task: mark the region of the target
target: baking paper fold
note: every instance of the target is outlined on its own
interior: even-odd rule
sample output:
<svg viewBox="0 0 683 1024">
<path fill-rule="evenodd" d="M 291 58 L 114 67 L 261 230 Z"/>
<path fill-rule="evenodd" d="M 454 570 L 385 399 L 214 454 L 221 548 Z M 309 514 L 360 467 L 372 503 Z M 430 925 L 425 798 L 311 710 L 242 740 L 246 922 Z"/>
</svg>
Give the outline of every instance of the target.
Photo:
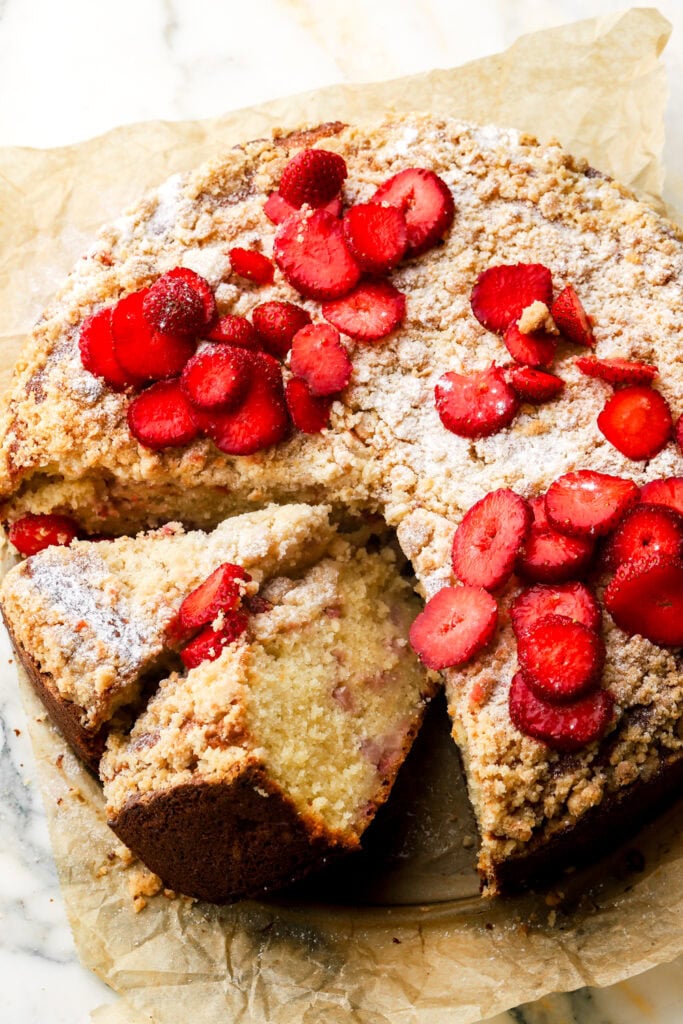
<svg viewBox="0 0 683 1024">
<path fill-rule="evenodd" d="M 323 886 L 266 903 L 249 902 L 223 909 L 157 894 L 140 914 L 134 912 L 130 886 L 136 868 L 124 865 L 116 839 L 106 826 L 100 788 L 64 746 L 23 675 L 19 675 L 62 888 L 80 958 L 123 997 L 92 1015 L 96 1024 L 209 1024 L 224 1020 L 239 1024 L 348 1024 L 466 1024 L 550 992 L 611 983 L 677 956 L 683 949 L 683 811 L 674 810 L 612 859 L 545 896 L 483 903 L 474 894 L 470 820 L 451 746 L 440 745 L 444 727 L 438 706 L 431 716 L 437 750 L 422 794 L 405 784 L 383 820 L 389 852 L 383 864 L 381 843 L 369 860 L 347 869 L 346 890 L 366 903 L 331 906 Z M 666 86 L 660 56 L 671 27 L 656 11 L 636 10 L 522 37 L 507 52 L 457 68 L 368 86 L 338 86 L 200 122 L 142 124 L 121 128 L 84 144 L 50 151 L 0 149 L 0 343 L 4 347 L 0 383 L 4 388 L 23 337 L 100 226 L 170 173 L 189 169 L 226 146 L 306 122 L 374 120 L 388 111 L 424 111 L 523 129 L 545 141 L 557 137 L 567 148 L 659 204 Z M 17 685 L 13 668 L 3 670 L 2 685 Z"/>
</svg>

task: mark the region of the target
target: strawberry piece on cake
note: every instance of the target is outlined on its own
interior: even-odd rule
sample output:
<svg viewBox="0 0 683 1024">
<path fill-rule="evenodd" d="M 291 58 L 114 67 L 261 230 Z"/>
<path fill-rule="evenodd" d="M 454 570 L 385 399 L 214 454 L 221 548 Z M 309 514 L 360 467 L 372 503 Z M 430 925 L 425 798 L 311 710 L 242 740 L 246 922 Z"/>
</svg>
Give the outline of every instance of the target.
<svg viewBox="0 0 683 1024">
<path fill-rule="evenodd" d="M 364 272 L 371 274 L 385 274 L 395 268 L 404 257 L 408 246 L 408 229 L 403 211 L 398 207 L 374 202 L 356 205 L 348 210 L 343 221 L 344 236 L 351 252 Z"/>
<path fill-rule="evenodd" d="M 289 217 L 277 230 L 274 245 L 274 255 L 275 261 L 288 282 L 304 297 L 325 300 L 338 298 L 348 293 L 357 283 L 362 273 L 346 244 L 341 222 L 331 214 L 323 209 L 311 211 L 306 209 L 295 216 Z"/>
<path fill-rule="evenodd" d="M 683 515 L 675 510 L 661 505 L 641 503 L 628 510 L 608 541 L 605 553 L 605 564 L 614 571 L 623 562 L 642 559 L 646 555 L 655 554 L 683 557 Z"/>
<path fill-rule="evenodd" d="M 606 403 L 597 420 L 598 428 L 607 440 L 624 455 L 632 460 L 646 460 L 655 456 L 669 441 L 673 432 L 673 422 L 668 404 L 660 393 L 647 386 L 632 386 L 616 392 Z"/>
<path fill-rule="evenodd" d="M 484 588 L 465 586 L 445 587 L 432 597 L 414 621 L 410 630 L 410 644 L 424 665 L 431 669 L 438 670 L 463 664 L 475 657 L 492 639 L 497 625 L 498 613 L 496 600 Z"/>
<path fill-rule="evenodd" d="M 578 537 L 606 535 L 614 528 L 628 508 L 636 504 L 639 498 L 639 490 L 634 481 L 589 470 L 581 470 L 563 475 L 553 482 L 545 496 L 545 509 L 551 526 L 563 533 Z"/>
<path fill-rule="evenodd" d="M 45 514 L 35 514 L 30 513 L 13 522 L 8 530 L 8 539 L 21 555 L 28 556 L 33 555 L 49 546 L 68 546 L 72 541 L 80 536 L 80 530 L 78 524 L 70 517 L 53 513 Z"/>
<path fill-rule="evenodd" d="M 683 560 L 676 556 L 652 553 L 639 560 L 625 562 L 619 566 L 615 575 L 606 588 L 604 596 L 605 605 L 618 627 L 630 635 L 641 635 L 655 644 L 667 646 L 678 646 L 683 644 Z"/>
<path fill-rule="evenodd" d="M 580 357 L 575 360 L 575 365 L 585 375 L 602 380 L 613 385 L 626 385 L 649 384 L 654 380 L 658 373 L 657 367 L 651 364 L 617 358 L 611 359 L 597 359 L 593 357 Z"/>
<path fill-rule="evenodd" d="M 276 191 L 271 193 L 264 205 L 264 212 L 268 218 L 273 224 L 278 225 L 282 223 L 290 216 L 298 212 L 299 208 L 293 205 L 283 198 L 280 192 Z M 338 219 L 342 215 L 343 206 L 340 197 L 336 197 L 326 204 L 321 207 Z"/>
<path fill-rule="evenodd" d="M 212 325 L 217 316 L 217 312 L 214 294 L 208 282 L 198 274 L 188 268 L 178 267 L 164 274 L 146 291 L 142 305 L 143 313 L 150 325 L 154 330 L 169 334 L 193 337 L 200 336 Z"/>
<path fill-rule="evenodd" d="M 453 197 L 447 184 L 433 171 L 422 168 L 408 168 L 391 177 L 377 189 L 371 199 L 372 203 L 398 207 L 404 214 L 408 236 L 407 256 L 416 256 L 428 250 L 441 240 L 452 224 L 455 214 L 455 207 Z"/>
<path fill-rule="evenodd" d="M 590 320 L 583 307 L 573 287 L 569 284 L 559 294 L 551 307 L 551 314 L 558 328 L 564 337 L 575 344 L 591 347 L 595 347 L 595 341 Z"/>
<path fill-rule="evenodd" d="M 348 384 L 352 371 L 352 364 L 347 351 L 342 344 L 337 330 L 329 324 L 317 323 L 303 327 L 295 336 L 292 343 L 290 364 L 292 373 L 304 380 L 314 397 L 322 397 L 338 393 Z"/>
<path fill-rule="evenodd" d="M 240 247 L 234 247 L 229 250 L 228 254 L 233 272 L 239 276 L 251 281 L 258 285 L 272 284 L 274 277 L 274 267 L 272 261 L 261 252 Z"/>
<path fill-rule="evenodd" d="M 318 433 L 328 426 L 332 397 L 315 397 L 306 382 L 297 376 L 289 379 L 285 388 L 286 400 L 290 415 L 295 427 L 304 433 L 311 434 Z"/>
<path fill-rule="evenodd" d="M 284 359 L 291 346 L 295 334 L 305 326 L 311 323 L 311 315 L 303 308 L 293 303 L 282 301 L 271 301 L 256 306 L 252 312 L 252 321 L 260 343 L 265 350 L 277 358 Z"/>
<path fill-rule="evenodd" d="M 683 514 L 683 477 L 671 477 L 666 479 L 655 480 L 645 484 L 641 489 L 640 502 L 670 507 Z"/>
<path fill-rule="evenodd" d="M 253 360 L 248 350 L 227 344 L 214 348 L 206 348 L 194 355 L 184 368 L 181 378 L 181 385 L 192 405 L 200 409 L 231 409 L 238 405 L 247 392 L 251 379 Z"/>
<path fill-rule="evenodd" d="M 604 666 L 605 648 L 601 637 L 582 623 L 557 614 L 544 617 L 518 638 L 518 658 L 526 681 L 535 694 L 542 699 L 555 703 L 562 703 L 578 699 L 598 684 Z"/>
<path fill-rule="evenodd" d="M 560 705 L 543 700 L 536 696 L 521 672 L 517 672 L 511 683 L 508 702 L 510 718 L 518 730 L 528 736 L 541 741 L 553 749 L 563 752 L 573 752 L 602 737 L 612 719 L 614 702 L 610 692 L 598 689 L 579 700 Z"/>
<path fill-rule="evenodd" d="M 463 437 L 472 438 L 486 437 L 499 431 L 511 423 L 519 409 L 519 398 L 507 381 L 505 371 L 494 364 L 487 370 L 464 375 L 450 371 L 441 376 L 435 387 L 436 409 L 443 425 L 451 432 Z"/>
<path fill-rule="evenodd" d="M 139 387 L 143 382 L 139 377 L 124 371 L 115 355 L 112 328 L 112 307 L 108 307 L 85 319 L 79 334 L 79 349 L 83 367 L 94 375 L 100 377 L 115 391 L 122 391 L 130 387 Z"/>
<path fill-rule="evenodd" d="M 473 506 L 465 515 L 455 532 L 452 548 L 452 564 L 454 575 L 466 585 L 494 590 L 505 584 L 510 577 L 531 525 L 532 514 L 527 502 L 510 489 L 499 489 L 487 495 Z"/>
<path fill-rule="evenodd" d="M 544 618 L 551 615 L 560 616 L 576 622 L 580 622 L 590 630 L 597 632 L 601 624 L 601 611 L 600 606 L 594 594 L 585 584 L 576 582 L 553 585 L 538 584 L 524 591 L 517 596 L 511 607 L 511 618 L 513 630 L 518 639 Z"/>
<path fill-rule="evenodd" d="M 195 668 L 203 662 L 217 660 L 221 655 L 226 647 L 238 640 L 247 631 L 248 621 L 248 615 L 241 611 L 235 611 L 222 615 L 223 625 L 218 629 L 208 626 L 203 630 L 180 651 L 180 657 L 187 669 Z"/>
<path fill-rule="evenodd" d="M 487 329 L 496 333 L 503 334 L 511 324 L 518 322 L 525 308 L 537 301 L 550 306 L 552 299 L 552 278 L 550 270 L 541 264 L 514 264 L 492 266 L 480 274 L 474 287 L 470 298 L 472 311 L 477 320 Z"/>
<path fill-rule="evenodd" d="M 512 387 L 519 397 L 521 401 L 536 404 L 544 403 L 558 396 L 564 388 L 564 381 L 559 377 L 525 366 L 509 368 L 508 379 Z"/>
<path fill-rule="evenodd" d="M 347 168 L 344 159 L 338 154 L 322 149 L 305 149 L 292 158 L 285 167 L 280 180 L 279 193 L 282 199 L 298 210 L 304 203 L 314 208 L 323 207 L 337 197 L 347 176 Z"/>
<path fill-rule="evenodd" d="M 227 314 L 219 318 L 216 324 L 206 335 L 206 339 L 216 343 L 226 343 L 249 349 L 257 349 L 259 345 L 259 340 L 253 326 L 245 317 L 232 314 Z"/>
<path fill-rule="evenodd" d="M 129 429 L 134 437 L 144 446 L 155 450 L 186 445 L 198 437 L 198 429 L 193 411 L 179 380 L 158 382 L 144 391 L 130 403 L 127 413 Z"/>
<path fill-rule="evenodd" d="M 534 517 L 524 549 L 517 563 L 517 572 L 526 579 L 538 583 L 560 583 L 579 578 L 588 568 L 594 554 L 594 543 L 590 538 L 569 536 L 554 529 L 548 520 L 545 509 L 545 498 L 541 496 L 529 501 Z"/>
<path fill-rule="evenodd" d="M 322 307 L 322 315 L 340 331 L 356 340 L 367 342 L 383 339 L 400 325 L 405 315 L 406 305 L 406 296 L 387 281 L 363 281 L 352 292 L 340 299 L 324 303 Z"/>
<path fill-rule="evenodd" d="M 130 374 L 142 381 L 159 380 L 178 376 L 186 363 L 193 354 L 196 346 L 194 339 L 183 335 L 172 334 L 156 330 L 151 326 L 144 313 L 144 306 L 147 288 L 129 295 L 118 302 L 112 311 L 112 331 L 114 356 L 126 374 Z"/>
<path fill-rule="evenodd" d="M 220 565 L 197 587 L 186 596 L 178 611 L 178 618 L 181 629 L 191 632 L 213 622 L 220 612 L 231 612 L 237 609 L 241 603 L 243 584 L 251 581 L 252 577 L 241 566 L 227 562 Z"/>
<path fill-rule="evenodd" d="M 550 366 L 554 359 L 557 346 L 557 337 L 542 331 L 536 331 L 528 333 L 522 333 L 514 321 L 505 329 L 503 340 L 508 351 L 515 361 L 526 366 L 536 368 L 545 368 Z"/>
</svg>

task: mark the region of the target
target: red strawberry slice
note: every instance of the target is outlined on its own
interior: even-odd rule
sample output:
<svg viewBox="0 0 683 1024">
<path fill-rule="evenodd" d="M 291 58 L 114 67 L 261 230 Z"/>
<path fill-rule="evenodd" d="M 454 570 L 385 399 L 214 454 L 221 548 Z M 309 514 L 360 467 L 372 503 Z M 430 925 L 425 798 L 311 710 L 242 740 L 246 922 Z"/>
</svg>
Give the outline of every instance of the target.
<svg viewBox="0 0 683 1024">
<path fill-rule="evenodd" d="M 371 199 L 372 203 L 398 207 L 404 214 L 408 236 L 407 256 L 416 256 L 428 250 L 442 239 L 452 223 L 455 215 L 455 207 L 452 194 L 446 183 L 432 171 L 422 168 L 409 168 L 394 175 L 379 187 Z"/>
<path fill-rule="evenodd" d="M 525 546 L 517 565 L 517 572 L 522 576 L 534 582 L 545 583 L 558 583 L 579 578 L 589 566 L 594 553 L 594 542 L 586 537 L 571 537 L 557 531 L 549 524 L 545 511 L 545 497 L 536 497 L 529 502 L 534 518 Z"/>
<path fill-rule="evenodd" d="M 186 364 L 181 379 L 183 390 L 194 407 L 201 409 L 234 409 L 245 395 L 251 381 L 252 360 L 249 351 L 229 344 L 200 351 Z"/>
<path fill-rule="evenodd" d="M 494 265 L 480 274 L 471 294 L 471 308 L 477 320 L 490 331 L 502 334 L 513 323 L 517 323 L 526 307 L 537 301 L 543 302 L 549 307 L 552 300 L 552 278 L 550 270 L 539 264 Z"/>
<path fill-rule="evenodd" d="M 219 450 L 231 455 L 249 455 L 276 444 L 285 439 L 289 431 L 289 419 L 283 391 L 281 369 L 276 360 L 265 353 L 255 352 L 251 355 L 251 381 L 245 397 L 238 407 L 231 411 L 194 411 L 195 419 L 200 429 L 211 438 Z"/>
<path fill-rule="evenodd" d="M 547 615 L 518 638 L 518 657 L 526 682 L 537 696 L 553 703 L 572 701 L 582 696 L 598 684 L 604 666 L 605 654 L 604 642 L 601 637 L 582 623 L 559 615 Z"/>
<path fill-rule="evenodd" d="M 462 437 L 475 438 L 488 436 L 511 424 L 519 408 L 519 398 L 507 382 L 504 370 L 494 364 L 487 370 L 463 375 L 453 372 L 447 372 L 440 378 L 435 387 L 436 409 L 443 425 L 450 431 Z"/>
<path fill-rule="evenodd" d="M 328 324 L 316 323 L 302 328 L 295 336 L 292 344 L 290 365 L 293 374 L 304 379 L 314 397 L 320 397 L 336 394 L 348 384 L 352 371 L 352 364 L 348 354 L 341 342 L 338 331 Z"/>
<path fill-rule="evenodd" d="M 275 357 L 283 359 L 291 347 L 294 335 L 305 326 L 311 323 L 311 316 L 305 309 L 293 303 L 281 301 L 272 301 L 256 306 L 252 312 L 252 320 L 260 342 L 265 350 Z"/>
<path fill-rule="evenodd" d="M 604 593 L 604 604 L 619 628 L 631 635 L 640 635 L 658 645 L 671 646 L 683 645 L 683 560 L 675 556 L 654 553 L 638 560 L 622 563 Z"/>
<path fill-rule="evenodd" d="M 70 517 L 53 513 L 47 514 L 33 514 L 29 513 L 12 523 L 8 531 L 8 538 L 21 555 L 30 556 L 50 546 L 67 546 L 75 539 L 80 536 L 80 529 L 77 523 Z"/>
<path fill-rule="evenodd" d="M 510 354 L 518 363 L 534 368 L 550 366 L 555 356 L 557 344 L 557 340 L 554 336 L 542 331 L 523 333 L 519 330 L 517 324 L 513 322 L 506 329 L 503 337 L 504 343 Z"/>
<path fill-rule="evenodd" d="M 238 640 L 246 631 L 248 624 L 248 615 L 241 611 L 234 611 L 225 615 L 223 628 L 215 630 L 209 625 L 179 652 L 181 659 L 188 670 L 198 667 L 202 662 L 217 660 L 221 655 L 226 647 Z"/>
<path fill-rule="evenodd" d="M 264 206 L 264 211 L 269 220 L 274 224 L 279 225 L 290 216 L 298 211 L 298 208 L 289 203 L 277 191 L 271 193 Z M 328 203 L 321 207 L 338 219 L 341 216 L 343 207 L 340 197 L 336 197 Z"/>
<path fill-rule="evenodd" d="M 508 373 L 508 379 L 512 387 L 522 401 L 536 404 L 551 400 L 561 393 L 564 387 L 564 382 L 560 377 L 524 366 L 522 367 L 512 367 Z"/>
<path fill-rule="evenodd" d="M 152 329 L 168 334 L 195 337 L 204 333 L 217 318 L 217 310 L 213 292 L 208 282 L 198 274 L 187 268 L 178 267 L 164 274 L 146 291 L 142 305 L 143 313 Z"/>
<path fill-rule="evenodd" d="M 609 539 L 605 555 L 606 565 L 614 571 L 623 562 L 642 559 L 646 555 L 654 554 L 683 557 L 683 515 L 671 508 L 659 505 L 641 503 L 628 510 L 612 535 Z"/>
<path fill-rule="evenodd" d="M 130 403 L 127 414 L 129 428 L 134 437 L 143 445 L 154 450 L 187 445 L 199 435 L 192 408 L 178 380 L 160 382 L 145 390 Z"/>
<path fill-rule="evenodd" d="M 272 284 L 274 277 L 274 267 L 270 259 L 260 252 L 239 247 L 234 247 L 229 250 L 228 254 L 233 272 L 259 285 Z"/>
<path fill-rule="evenodd" d="M 593 334 L 590 320 L 585 311 L 573 287 L 569 284 L 560 293 L 551 307 L 551 314 L 558 328 L 566 339 L 576 344 L 594 347 L 596 343 Z"/>
<path fill-rule="evenodd" d="M 580 357 L 575 360 L 576 367 L 585 375 L 603 380 L 614 385 L 650 384 L 658 374 L 658 368 L 651 364 L 617 358 L 611 359 L 597 359 L 593 357 Z"/>
<path fill-rule="evenodd" d="M 340 191 L 348 173 L 345 161 L 340 155 L 323 149 L 305 149 L 292 158 L 286 166 L 281 176 L 279 190 L 281 197 L 295 208 L 299 208 L 305 203 L 315 208 L 324 206 L 335 198 Z"/>
<path fill-rule="evenodd" d="M 683 450 L 683 415 L 678 420 L 675 427 L 675 439 L 678 446 L 680 448 Z"/>
<path fill-rule="evenodd" d="M 491 640 L 496 629 L 498 613 L 496 600 L 484 588 L 465 586 L 443 588 L 431 599 L 412 624 L 409 637 L 412 648 L 426 667 L 436 670 L 461 665 L 475 657 Z"/>
<path fill-rule="evenodd" d="M 647 386 L 632 386 L 616 392 L 606 403 L 597 420 L 598 428 L 608 441 L 624 455 L 632 460 L 646 460 L 652 458 L 667 444 L 673 433 L 673 422 L 668 404 L 660 393 Z"/>
<path fill-rule="evenodd" d="M 238 608 L 241 602 L 242 592 L 241 584 L 248 582 L 253 578 L 240 566 L 226 562 L 221 565 L 184 599 L 179 608 L 178 617 L 181 629 L 189 633 L 213 622 L 220 612 L 229 612 Z"/>
<path fill-rule="evenodd" d="M 597 633 L 601 624 L 601 611 L 598 601 L 590 589 L 584 583 L 570 582 L 553 586 L 543 584 L 539 584 L 524 591 L 517 596 L 511 608 L 511 619 L 515 635 L 519 638 L 542 619 L 550 615 L 562 616 L 572 621 L 580 622 L 590 630 Z"/>
<path fill-rule="evenodd" d="M 112 311 L 112 328 L 114 356 L 126 374 L 133 375 L 142 381 L 163 379 L 177 376 L 196 349 L 195 341 L 185 336 L 170 334 L 154 330 L 144 316 L 143 307 L 147 290 L 143 290 L 131 294 L 118 302 Z"/>
<path fill-rule="evenodd" d="M 79 334 L 79 350 L 84 368 L 94 375 L 102 378 L 114 391 L 122 391 L 129 387 L 139 387 L 142 381 L 134 375 L 125 373 L 114 353 L 112 327 L 112 307 L 108 307 L 89 317 L 84 321 Z"/>
<path fill-rule="evenodd" d="M 500 489 L 488 494 L 474 505 L 465 515 L 455 532 L 452 548 L 452 564 L 454 575 L 466 585 L 493 590 L 503 585 L 510 577 L 531 525 L 532 513 L 527 502 L 513 491 L 508 489 Z"/>
<path fill-rule="evenodd" d="M 570 752 L 578 750 L 603 736 L 612 718 L 614 702 L 609 691 L 599 689 L 578 700 L 568 704 L 558 705 L 542 700 L 535 695 L 522 674 L 518 672 L 512 680 L 508 702 L 510 717 L 516 728 L 524 734 L 541 741 L 553 749 L 563 752 Z"/>
<path fill-rule="evenodd" d="M 351 292 L 342 298 L 322 304 L 322 315 L 339 330 L 357 340 L 367 342 L 384 338 L 399 326 L 405 316 L 406 302 L 405 295 L 385 281 L 363 281 Z"/>
<path fill-rule="evenodd" d="M 324 209 L 311 211 L 306 209 L 295 216 L 288 218 L 277 230 L 274 245 L 274 258 L 279 268 L 289 283 L 305 297 L 326 300 L 338 298 L 349 292 L 357 283 L 361 273 L 360 268 L 347 247 L 340 221 Z"/>
<path fill-rule="evenodd" d="M 636 504 L 639 498 L 639 490 L 634 481 L 589 470 L 580 470 L 563 475 L 553 482 L 546 495 L 545 508 L 550 525 L 560 532 L 579 537 L 604 535 L 612 530 L 628 508 Z"/>
<path fill-rule="evenodd" d="M 643 486 L 641 490 L 640 500 L 645 503 L 668 506 L 683 514 L 683 478 L 672 477 L 664 479 L 651 481 Z"/>
<path fill-rule="evenodd" d="M 287 382 L 285 390 L 287 404 L 294 426 L 299 430 L 308 434 L 320 433 L 328 425 L 332 397 L 317 397 L 313 395 L 305 381 L 295 376 Z"/>
<path fill-rule="evenodd" d="M 250 349 L 257 349 L 259 345 L 259 340 L 253 326 L 245 317 L 232 314 L 228 314 L 218 319 L 216 324 L 206 335 L 207 340 L 217 343 L 226 343 Z"/>
<path fill-rule="evenodd" d="M 355 205 L 347 211 L 343 223 L 345 239 L 351 252 L 364 272 L 379 275 L 387 273 L 398 265 L 406 253 L 408 245 L 408 231 L 404 214 L 400 207 L 371 203 Z"/>
</svg>

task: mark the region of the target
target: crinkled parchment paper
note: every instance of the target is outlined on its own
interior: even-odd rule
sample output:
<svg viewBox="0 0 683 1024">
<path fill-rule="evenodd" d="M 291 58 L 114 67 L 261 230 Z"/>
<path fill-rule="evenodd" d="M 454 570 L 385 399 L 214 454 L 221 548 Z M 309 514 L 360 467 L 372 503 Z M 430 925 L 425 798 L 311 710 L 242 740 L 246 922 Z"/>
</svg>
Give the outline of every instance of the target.
<svg viewBox="0 0 683 1024">
<path fill-rule="evenodd" d="M 26 682 L 21 679 L 56 859 L 78 950 L 83 961 L 123 996 L 120 1002 L 94 1013 L 97 1024 L 265 1022 L 466 1024 L 551 991 L 609 984 L 683 953 L 683 811 L 675 810 L 611 859 L 547 895 L 483 904 L 473 893 L 471 827 L 452 745 L 446 742 L 443 706 L 434 707 L 429 725 L 363 857 L 349 862 L 332 881 L 314 883 L 276 901 L 217 908 L 158 894 L 136 915 L 130 891 L 137 870 L 122 861 L 116 840 L 106 827 L 99 787 L 67 751 Z M 569 149 L 656 200 L 661 188 L 665 80 L 658 57 L 668 37 L 669 25 L 655 11 L 637 10 L 524 37 L 503 54 L 459 68 L 371 86 L 340 86 L 198 123 L 151 123 L 122 128 L 82 145 L 54 151 L 0 150 L 0 339 L 6 376 L 25 332 L 99 226 L 168 174 L 191 167 L 225 145 L 267 134 L 274 125 L 376 117 L 388 109 L 430 111 L 525 129 L 545 140 L 556 136 Z M 2 685 L 15 685 L 14 672 L 5 670 Z"/>
</svg>

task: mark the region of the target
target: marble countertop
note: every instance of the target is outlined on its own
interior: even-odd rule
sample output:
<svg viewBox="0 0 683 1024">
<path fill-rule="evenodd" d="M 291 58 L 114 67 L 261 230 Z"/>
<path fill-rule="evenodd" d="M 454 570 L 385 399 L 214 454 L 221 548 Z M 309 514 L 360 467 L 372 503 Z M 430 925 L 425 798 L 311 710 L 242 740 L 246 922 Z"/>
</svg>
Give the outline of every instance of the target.
<svg viewBox="0 0 683 1024">
<path fill-rule="evenodd" d="M 98 0 L 0 0 L 0 145 L 55 146 L 72 143 L 134 120 L 203 118 L 282 95 L 342 81 L 378 80 L 458 64 L 505 48 L 521 33 L 624 8 L 623 0 L 423 0 L 345 0 L 340 5 L 321 0 L 118 0 L 115 5 Z M 22 708 L 17 693 L 0 691 L 0 979 L 3 1007 L 0 1018 L 14 1024 L 87 1024 L 91 1010 L 115 997 L 78 963 L 59 891 Z M 496 1018 L 488 1024 L 676 1024 L 683 1019 L 683 961 L 678 960 L 606 990 L 587 989 L 547 998 Z M 667 190 L 683 182 L 683 7 L 682 0 L 660 0 L 658 6 L 675 27 L 666 55 L 670 86 L 666 145 Z M 11 657 L 6 647 L 0 645 L 0 657 Z"/>
</svg>

